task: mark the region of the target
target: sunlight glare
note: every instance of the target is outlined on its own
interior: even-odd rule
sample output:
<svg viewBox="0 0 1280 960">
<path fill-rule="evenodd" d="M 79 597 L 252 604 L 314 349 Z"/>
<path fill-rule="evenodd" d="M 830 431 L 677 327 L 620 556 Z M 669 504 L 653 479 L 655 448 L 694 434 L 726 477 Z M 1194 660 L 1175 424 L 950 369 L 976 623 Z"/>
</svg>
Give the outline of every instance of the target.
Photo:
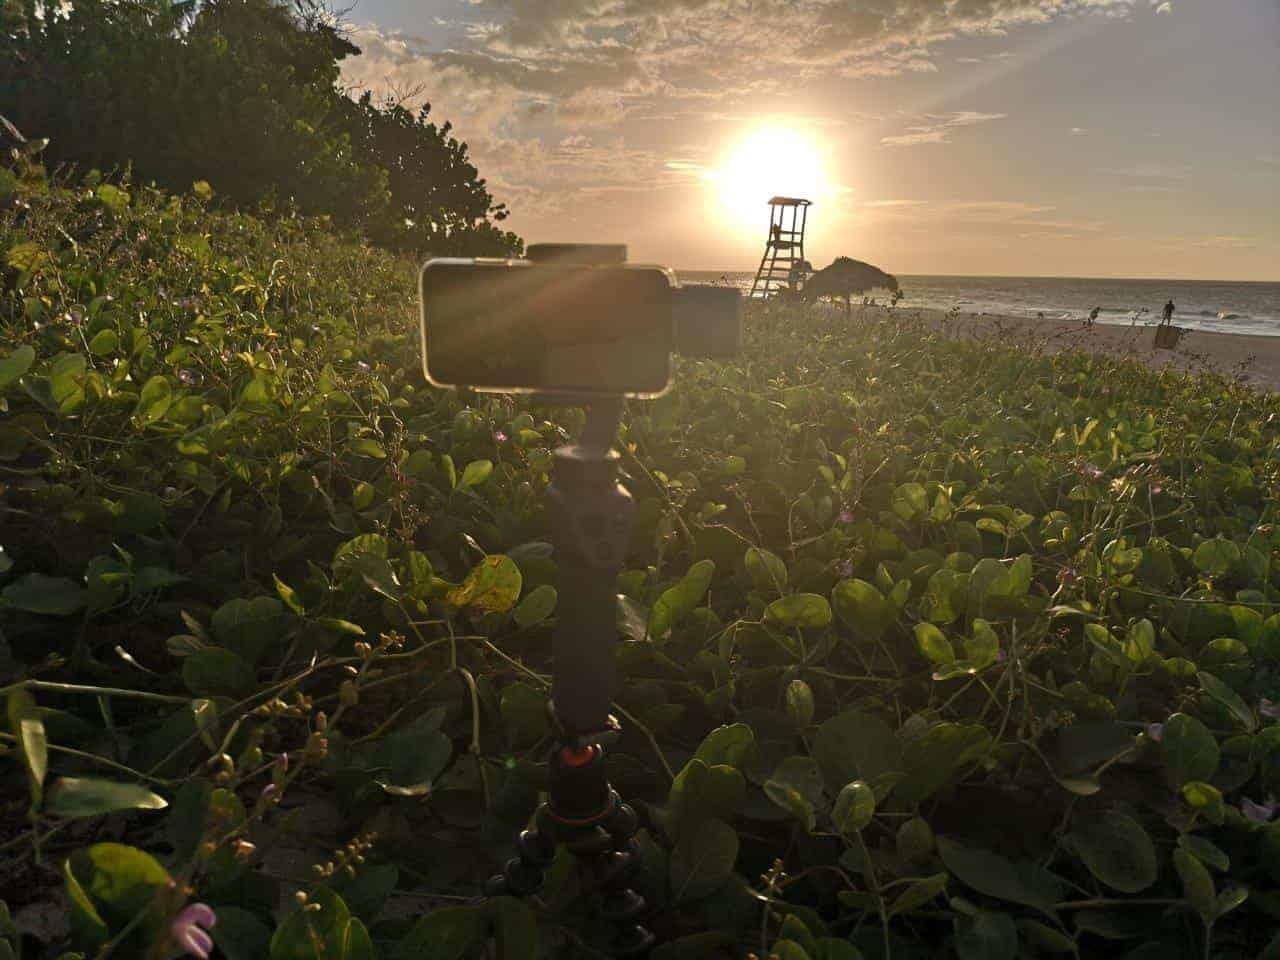
<svg viewBox="0 0 1280 960">
<path fill-rule="evenodd" d="M 736 225 L 754 225 L 766 218 L 765 204 L 772 196 L 779 195 L 820 200 L 826 191 L 826 176 L 821 153 L 815 143 L 799 131 L 780 126 L 767 126 L 755 129 L 728 150 L 720 166 L 712 175 L 722 209 L 732 217 Z"/>
</svg>

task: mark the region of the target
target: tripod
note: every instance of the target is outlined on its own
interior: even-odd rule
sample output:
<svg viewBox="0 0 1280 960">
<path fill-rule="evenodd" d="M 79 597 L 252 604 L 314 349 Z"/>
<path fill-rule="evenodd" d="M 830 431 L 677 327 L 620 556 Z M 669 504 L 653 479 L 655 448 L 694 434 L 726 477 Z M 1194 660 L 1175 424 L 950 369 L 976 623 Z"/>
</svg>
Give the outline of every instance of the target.
<svg viewBox="0 0 1280 960">
<path fill-rule="evenodd" d="M 610 711 L 616 680 L 616 578 L 622 567 L 635 508 L 631 494 L 616 481 L 617 453 L 611 449 L 621 415 L 621 398 L 611 397 L 591 403 L 581 443 L 555 450 L 553 481 L 547 492 L 558 570 L 558 591 L 561 601 L 553 643 L 552 697 L 549 708 L 558 739 L 550 754 L 548 800 L 537 808 L 532 826 L 517 837 L 517 855 L 485 887 L 489 895 L 527 896 L 538 891 L 558 846 L 563 845 L 584 862 L 604 896 L 603 913 L 616 928 L 611 952 L 621 959 L 646 955 L 656 937 L 637 921 L 646 908 L 645 899 L 629 886 L 640 866 L 636 814 L 609 784 L 605 764 L 605 745 L 617 739 L 621 727 Z"/>
</svg>

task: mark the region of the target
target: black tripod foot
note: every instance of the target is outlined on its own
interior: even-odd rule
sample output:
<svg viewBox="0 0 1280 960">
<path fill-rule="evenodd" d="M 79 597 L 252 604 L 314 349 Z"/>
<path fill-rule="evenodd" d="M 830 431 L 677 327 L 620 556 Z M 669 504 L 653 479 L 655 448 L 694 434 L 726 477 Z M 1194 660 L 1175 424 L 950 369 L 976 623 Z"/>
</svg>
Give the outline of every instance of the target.
<svg viewBox="0 0 1280 960">
<path fill-rule="evenodd" d="M 503 874 L 492 877 L 485 886 L 486 896 L 527 896 L 539 891 L 558 846 L 565 846 L 589 868 L 596 888 L 603 896 L 603 914 L 616 929 L 611 949 L 615 956 L 628 959 L 643 957 L 654 944 L 656 937 L 637 920 L 646 911 L 647 901 L 630 886 L 640 868 L 640 848 L 635 838 L 639 819 L 632 808 L 623 802 L 605 778 L 603 748 L 594 743 L 586 747 L 564 746 L 552 754 L 550 800 L 536 809 L 533 826 L 519 834 L 516 856 L 505 864 Z"/>
</svg>

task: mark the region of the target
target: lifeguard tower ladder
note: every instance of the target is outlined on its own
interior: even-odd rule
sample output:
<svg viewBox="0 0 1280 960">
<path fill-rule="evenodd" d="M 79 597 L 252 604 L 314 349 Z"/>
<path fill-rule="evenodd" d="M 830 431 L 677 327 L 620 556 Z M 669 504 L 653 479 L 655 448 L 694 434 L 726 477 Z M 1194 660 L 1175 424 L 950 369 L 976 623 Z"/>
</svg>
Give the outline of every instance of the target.
<svg viewBox="0 0 1280 960">
<path fill-rule="evenodd" d="M 763 257 L 750 293 L 750 298 L 766 298 L 785 289 L 794 289 L 805 261 L 804 250 L 804 234 L 808 208 L 812 202 L 806 199 L 776 196 L 770 200 L 770 230 Z"/>
</svg>

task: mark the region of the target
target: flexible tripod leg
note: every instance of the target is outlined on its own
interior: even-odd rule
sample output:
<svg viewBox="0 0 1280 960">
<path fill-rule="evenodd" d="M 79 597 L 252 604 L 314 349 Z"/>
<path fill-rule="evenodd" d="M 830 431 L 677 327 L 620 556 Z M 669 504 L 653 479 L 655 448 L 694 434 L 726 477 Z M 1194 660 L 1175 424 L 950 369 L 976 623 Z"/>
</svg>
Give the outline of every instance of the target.
<svg viewBox="0 0 1280 960">
<path fill-rule="evenodd" d="M 637 920 L 647 907 L 645 899 L 630 886 L 640 867 L 640 849 L 635 837 L 639 821 L 633 809 L 624 803 L 606 780 L 604 748 L 597 744 L 583 746 L 563 745 L 551 754 L 551 798 L 536 809 L 533 826 L 521 833 L 517 840 L 518 855 L 507 862 L 502 875 L 491 878 L 485 890 L 490 896 L 503 895 L 526 896 L 539 891 L 558 846 L 563 845 L 589 867 L 596 888 L 602 893 L 604 916 L 615 928 L 611 953 L 620 958 L 641 958 L 655 942 L 655 936 Z"/>
</svg>

